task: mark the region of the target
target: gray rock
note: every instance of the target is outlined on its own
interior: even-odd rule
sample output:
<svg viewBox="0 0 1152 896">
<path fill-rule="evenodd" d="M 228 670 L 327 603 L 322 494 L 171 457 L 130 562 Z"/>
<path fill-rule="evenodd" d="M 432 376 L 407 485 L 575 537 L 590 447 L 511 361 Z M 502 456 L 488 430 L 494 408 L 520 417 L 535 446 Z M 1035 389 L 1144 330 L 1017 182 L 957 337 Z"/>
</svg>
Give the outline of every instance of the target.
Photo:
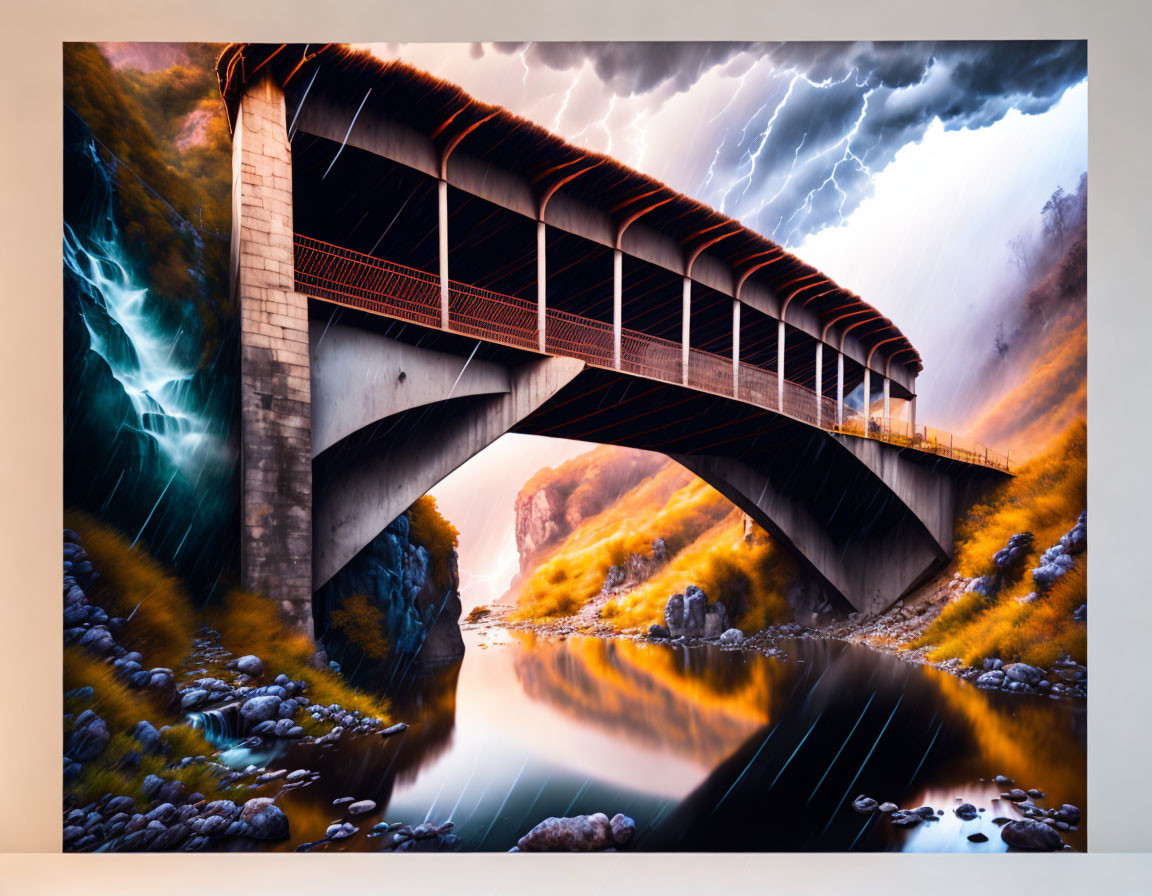
<svg viewBox="0 0 1152 896">
<path fill-rule="evenodd" d="M 110 739 L 110 733 L 105 722 L 88 709 L 77 720 L 69 741 L 68 755 L 77 762 L 88 762 L 102 754 Z"/>
<path fill-rule="evenodd" d="M 187 791 L 186 785 L 181 780 L 172 780 L 163 784 L 158 791 L 157 798 L 166 802 L 173 803 L 179 803 L 183 801 Z"/>
<path fill-rule="evenodd" d="M 1051 826 L 1035 821 L 1026 819 L 1008 822 L 1001 830 L 1001 838 L 1009 846 L 1015 849 L 1034 851 L 1056 851 L 1062 849 L 1064 844 L 1060 836 Z"/>
<path fill-rule="evenodd" d="M 1006 800 L 1017 803 L 1022 803 L 1028 799 L 1027 793 L 1019 788 L 1015 788 L 1011 790 L 1001 793 L 1001 797 Z"/>
<path fill-rule="evenodd" d="M 684 600 L 684 622 L 683 633 L 685 637 L 699 638 L 705 635 L 707 612 L 707 595 L 695 585 L 689 585 L 685 591 Z"/>
<path fill-rule="evenodd" d="M 657 639 L 668 639 L 672 636 L 670 632 L 665 626 L 658 624 L 652 624 L 649 629 L 648 634 L 650 638 Z"/>
<path fill-rule="evenodd" d="M 886 802 L 879 804 L 878 811 L 885 814 L 890 814 L 898 810 L 898 806 L 891 802 Z"/>
<path fill-rule="evenodd" d="M 347 810 L 348 814 L 354 816 L 368 813 L 376 810 L 376 803 L 371 800 L 359 800 L 348 805 Z"/>
<path fill-rule="evenodd" d="M 399 722 L 384 729 L 379 732 L 382 737 L 389 737 L 398 734 L 406 730 L 408 726 L 407 723 Z"/>
<path fill-rule="evenodd" d="M 978 843 L 988 842 L 988 838 L 986 835 L 980 832 L 976 832 L 968 835 L 967 839 L 971 842 Z"/>
<path fill-rule="evenodd" d="M 264 665 L 260 658 L 253 655 L 246 655 L 239 658 L 235 661 L 235 666 L 237 670 L 243 674 L 255 677 L 262 675 L 264 670 Z"/>
<path fill-rule="evenodd" d="M 254 725 L 260 722 L 277 719 L 282 698 L 272 695 L 251 697 L 240 707 L 240 716 L 250 725 Z"/>
<path fill-rule="evenodd" d="M 954 810 L 957 817 L 963 820 L 972 820 L 978 817 L 978 811 L 975 806 L 970 803 L 963 803 Z"/>
<path fill-rule="evenodd" d="M 677 593 L 672 595 L 666 603 L 664 614 L 665 625 L 672 638 L 681 637 L 684 633 L 685 609 L 684 594 Z"/>
<path fill-rule="evenodd" d="M 864 814 L 872 813 L 878 809 L 878 804 L 876 800 L 863 794 L 857 797 L 853 802 L 852 806 L 855 811 Z"/>
<path fill-rule="evenodd" d="M 1060 808 L 1055 811 L 1054 816 L 1058 821 L 1062 821 L 1072 825 L 1079 825 L 1081 818 L 1081 810 L 1073 804 L 1063 804 Z"/>
<path fill-rule="evenodd" d="M 163 745 L 160 734 L 154 726 L 146 720 L 141 720 L 132 730 L 132 735 L 141 745 L 145 752 L 156 754 L 163 752 Z"/>
<path fill-rule="evenodd" d="M 1044 676 L 1043 671 L 1035 667 L 1022 663 L 1014 663 L 1003 667 L 1005 675 L 1009 680 L 1016 681 L 1025 684 L 1031 684 L 1039 682 Z"/>
<path fill-rule="evenodd" d="M 729 646 L 738 646 L 743 642 L 744 638 L 743 632 L 737 628 L 729 628 L 720 635 L 720 643 Z"/>
<path fill-rule="evenodd" d="M 350 822 L 336 822 L 329 825 L 326 831 L 326 838 L 333 840 L 345 839 L 358 832 L 359 828 Z"/>
<path fill-rule="evenodd" d="M 924 820 L 921 816 L 913 812 L 901 811 L 896 811 L 890 816 L 891 822 L 894 826 L 907 828 L 916 826 Z"/>
<path fill-rule="evenodd" d="M 541 822 L 519 839 L 517 846 L 522 851 L 597 851 L 605 849 L 613 845 L 612 833 L 609 818 L 603 813 L 565 818 L 550 817 Z"/>
<path fill-rule="evenodd" d="M 289 824 L 286 815 L 276 806 L 271 798 L 258 797 L 246 801 L 240 811 L 239 821 L 247 825 L 250 830 L 249 836 L 254 839 L 272 841 L 286 839 L 289 834 Z"/>
<path fill-rule="evenodd" d="M 635 835 L 636 829 L 636 822 L 631 818 L 619 813 L 610 818 L 610 827 L 613 843 L 618 847 L 624 847 L 631 843 Z"/>
<path fill-rule="evenodd" d="M 727 611 L 725 605 L 719 601 L 705 607 L 704 638 L 718 638 L 728 627 Z"/>
</svg>

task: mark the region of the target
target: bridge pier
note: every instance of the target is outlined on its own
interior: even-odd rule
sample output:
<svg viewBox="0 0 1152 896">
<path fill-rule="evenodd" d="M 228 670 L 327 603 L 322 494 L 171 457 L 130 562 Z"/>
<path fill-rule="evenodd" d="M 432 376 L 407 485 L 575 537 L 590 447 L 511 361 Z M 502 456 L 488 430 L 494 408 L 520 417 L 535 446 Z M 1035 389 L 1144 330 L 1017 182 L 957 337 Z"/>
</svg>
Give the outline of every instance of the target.
<svg viewBox="0 0 1152 896">
<path fill-rule="evenodd" d="M 233 140 L 233 206 L 230 285 L 240 310 L 241 378 L 241 461 L 242 520 L 240 546 L 242 587 L 273 597 L 301 626 L 311 626 L 312 491 L 310 366 L 309 362 L 307 298 L 295 292 L 294 271 L 291 149 L 288 139 L 283 91 L 268 76 L 249 85 L 240 99 Z"/>
<path fill-rule="evenodd" d="M 614 273 L 613 278 L 613 326 L 614 366 L 616 370 L 621 370 L 622 342 L 622 250 L 618 247 L 614 249 L 613 256 Z"/>
<path fill-rule="evenodd" d="M 690 277 L 685 276 L 683 280 L 682 303 L 682 361 L 681 380 L 686 387 L 689 381 L 690 333 L 692 293 Z"/>
<path fill-rule="evenodd" d="M 816 345 L 815 376 L 816 410 L 816 423 L 817 427 L 822 427 L 822 396 L 823 364 L 822 355 L 823 343 L 818 341 Z"/>
<path fill-rule="evenodd" d="M 783 413 L 783 399 L 784 389 L 783 385 L 785 377 L 785 326 L 784 322 L 781 318 L 778 322 L 777 335 L 777 382 L 778 398 L 777 409 Z"/>
<path fill-rule="evenodd" d="M 837 423 L 842 426 L 844 421 L 844 357 L 842 351 L 837 351 L 837 391 L 836 395 L 837 415 Z"/>
<path fill-rule="evenodd" d="M 438 181 L 438 226 L 441 315 L 441 327 L 447 330 L 449 323 L 449 246 L 448 223 L 448 183 L 442 176 Z"/>
</svg>

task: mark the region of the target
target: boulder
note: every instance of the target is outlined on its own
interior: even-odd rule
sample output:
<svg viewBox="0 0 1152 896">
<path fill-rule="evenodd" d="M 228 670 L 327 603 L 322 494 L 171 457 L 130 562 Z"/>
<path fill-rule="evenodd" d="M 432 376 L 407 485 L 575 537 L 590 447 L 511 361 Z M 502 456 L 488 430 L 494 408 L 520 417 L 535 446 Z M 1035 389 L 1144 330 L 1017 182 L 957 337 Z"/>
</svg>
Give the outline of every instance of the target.
<svg viewBox="0 0 1152 896">
<path fill-rule="evenodd" d="M 720 643 L 729 646 L 738 646 L 743 642 L 744 638 L 743 632 L 737 628 L 729 628 L 720 635 Z"/>
<path fill-rule="evenodd" d="M 254 839 L 271 841 L 286 839 L 289 834 L 289 825 L 287 817 L 275 804 L 272 798 L 258 797 L 246 801 L 240 811 L 239 821 L 245 823 L 249 829 L 248 836 Z"/>
<path fill-rule="evenodd" d="M 1043 671 L 1035 667 L 1022 663 L 1014 663 L 1003 667 L 1004 674 L 1009 680 L 1016 681 L 1026 684 L 1031 684 L 1039 682 L 1044 676 Z"/>
<path fill-rule="evenodd" d="M 604 812 L 567 818 L 550 817 L 541 822 L 519 839 L 517 846 L 522 851 L 597 851 L 606 849 L 614 845 L 610 821 Z"/>
<path fill-rule="evenodd" d="M 705 606 L 704 638 L 718 638 L 728 627 L 727 611 L 725 605 L 719 602 Z"/>
<path fill-rule="evenodd" d="M 619 813 L 610 818 L 610 828 L 613 841 L 617 847 L 627 846 L 631 842 L 634 837 L 636 829 L 636 822 L 631 818 Z"/>
<path fill-rule="evenodd" d="M 864 814 L 872 813 L 878 809 L 878 804 L 876 800 L 865 795 L 859 795 L 853 802 L 852 806 L 855 811 Z"/>
<path fill-rule="evenodd" d="M 667 639 L 671 637 L 669 630 L 665 626 L 658 624 L 654 624 L 650 626 L 648 633 L 649 637 L 655 639 Z"/>
<path fill-rule="evenodd" d="M 685 637 L 698 638 L 704 636 L 706 627 L 707 605 L 707 595 L 695 585 L 689 585 L 685 592 L 684 599 L 684 618 L 683 633 Z"/>
<path fill-rule="evenodd" d="M 1056 851 L 1062 849 L 1064 844 L 1058 833 L 1049 825 L 1036 821 L 1026 819 L 1008 822 L 1001 830 L 1001 838 L 1010 848 L 1033 851 Z"/>
<path fill-rule="evenodd" d="M 678 638 L 684 634 L 685 611 L 684 594 L 676 593 L 671 596 L 666 603 L 664 614 L 665 625 L 672 638 Z"/>
<path fill-rule="evenodd" d="M 255 677 L 262 675 L 264 668 L 262 660 L 258 657 L 254 655 L 246 655 L 239 658 L 235 661 L 235 666 L 237 670 L 243 674 Z"/>
<path fill-rule="evenodd" d="M 265 695 L 250 698 L 240 707 L 240 714 L 243 720 L 252 726 L 261 722 L 278 719 L 281 698 L 274 695 Z"/>
<path fill-rule="evenodd" d="M 348 805 L 347 810 L 348 814 L 354 816 L 368 813 L 376 810 L 376 803 L 371 800 L 359 800 Z"/>
<path fill-rule="evenodd" d="M 972 820 L 978 817 L 978 810 L 972 803 L 963 803 L 954 810 L 957 817 L 965 821 Z"/>
</svg>

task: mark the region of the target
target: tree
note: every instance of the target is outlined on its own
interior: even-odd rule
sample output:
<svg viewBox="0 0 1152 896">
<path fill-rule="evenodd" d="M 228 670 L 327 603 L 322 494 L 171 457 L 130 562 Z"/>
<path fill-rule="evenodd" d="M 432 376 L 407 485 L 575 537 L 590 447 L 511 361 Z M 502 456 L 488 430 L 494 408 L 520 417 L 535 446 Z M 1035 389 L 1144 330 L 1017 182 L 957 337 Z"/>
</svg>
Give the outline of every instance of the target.
<svg viewBox="0 0 1152 896">
<path fill-rule="evenodd" d="M 1076 202 L 1075 196 L 1066 193 L 1061 186 L 1057 188 L 1043 207 L 1042 212 L 1045 234 L 1055 241 L 1056 248 L 1062 249 L 1066 241 L 1068 228 Z"/>
</svg>

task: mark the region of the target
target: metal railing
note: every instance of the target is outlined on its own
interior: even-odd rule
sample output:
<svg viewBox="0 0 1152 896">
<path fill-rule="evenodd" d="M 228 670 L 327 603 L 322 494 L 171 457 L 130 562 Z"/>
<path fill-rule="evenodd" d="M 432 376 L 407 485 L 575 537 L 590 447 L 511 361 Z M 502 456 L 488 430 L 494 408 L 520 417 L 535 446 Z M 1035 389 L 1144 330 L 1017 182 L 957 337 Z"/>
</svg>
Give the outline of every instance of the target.
<svg viewBox="0 0 1152 896">
<path fill-rule="evenodd" d="M 731 359 L 697 349 L 689 350 L 687 379 L 683 374 L 683 350 L 679 343 L 626 329 L 621 331 L 620 371 L 743 401 L 832 432 L 875 439 L 968 463 L 1009 470 L 1009 458 L 974 441 L 924 426 L 887 418 L 866 419 L 855 413 L 838 423 L 836 401 L 786 379 L 781 390 L 776 373 L 746 362 L 739 364 L 736 377 Z M 441 330 L 441 286 L 439 276 L 297 234 L 295 238 L 295 277 L 297 290 L 323 300 Z M 540 350 L 537 302 L 504 295 L 472 285 L 449 281 L 447 331 L 521 349 Z M 597 367 L 616 370 L 613 325 L 550 308 L 546 311 L 545 352 L 575 358 Z"/>
</svg>

